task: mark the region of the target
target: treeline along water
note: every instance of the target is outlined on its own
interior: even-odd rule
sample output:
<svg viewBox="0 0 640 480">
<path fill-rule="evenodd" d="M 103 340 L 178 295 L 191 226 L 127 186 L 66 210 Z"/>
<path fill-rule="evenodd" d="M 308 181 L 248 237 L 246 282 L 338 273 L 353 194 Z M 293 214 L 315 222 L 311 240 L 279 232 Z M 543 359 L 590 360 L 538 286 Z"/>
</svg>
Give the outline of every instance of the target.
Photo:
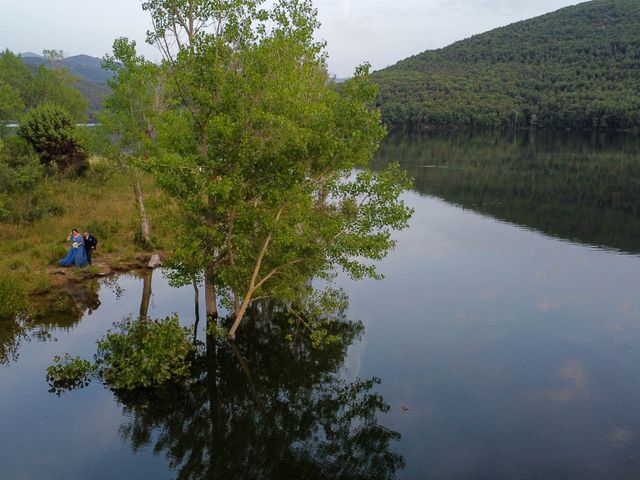
<svg viewBox="0 0 640 480">
<path fill-rule="evenodd" d="M 403 133 L 391 134 L 383 144 L 374 163 L 381 166 L 390 160 L 396 160 L 414 177 L 416 191 L 439 197 L 450 203 L 505 221 L 540 231 L 546 234 L 579 242 L 632 253 L 640 253 L 640 142 L 637 137 L 624 134 L 585 132 L 520 132 L 516 135 L 498 132 L 455 131 L 408 135 Z"/>
</svg>

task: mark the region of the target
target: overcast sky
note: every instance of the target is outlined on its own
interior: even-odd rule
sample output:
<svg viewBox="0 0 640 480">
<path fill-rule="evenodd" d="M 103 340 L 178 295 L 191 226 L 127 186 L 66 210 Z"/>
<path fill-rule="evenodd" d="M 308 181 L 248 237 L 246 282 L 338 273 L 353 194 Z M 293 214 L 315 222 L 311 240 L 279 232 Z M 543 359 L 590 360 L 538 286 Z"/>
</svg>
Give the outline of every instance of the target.
<svg viewBox="0 0 640 480">
<path fill-rule="evenodd" d="M 356 65 L 368 60 L 375 69 L 380 69 L 408 56 L 430 49 L 442 47 L 460 39 L 520 20 L 526 19 L 582 2 L 580 0 L 315 0 L 322 26 L 318 35 L 328 42 L 329 70 L 339 77 L 349 76 Z M 153 47 L 144 44 L 145 33 L 149 26 L 148 15 L 140 9 L 140 0 L 0 0 L 0 47 L 17 52 L 40 52 L 45 48 L 63 50 L 66 56 L 83 53 L 99 57 L 110 51 L 114 38 L 125 35 L 137 41 L 140 51 L 153 60 L 159 60 L 159 55 Z"/>
</svg>

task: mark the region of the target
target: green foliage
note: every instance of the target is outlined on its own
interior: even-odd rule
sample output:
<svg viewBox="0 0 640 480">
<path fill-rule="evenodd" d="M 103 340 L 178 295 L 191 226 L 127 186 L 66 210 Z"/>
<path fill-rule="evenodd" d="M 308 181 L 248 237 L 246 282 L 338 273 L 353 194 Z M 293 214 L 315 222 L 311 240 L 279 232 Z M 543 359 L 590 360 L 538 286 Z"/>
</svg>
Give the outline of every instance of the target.
<svg viewBox="0 0 640 480">
<path fill-rule="evenodd" d="M 57 67 L 51 69 L 41 65 L 33 71 L 26 66 L 20 57 L 7 50 L 0 52 L 0 122 L 10 120 L 20 120 L 25 111 L 43 104 L 50 104 L 57 105 L 69 112 L 74 122 L 86 121 L 88 105 L 87 101 L 81 93 L 75 88 L 77 79 L 64 69 Z"/>
<path fill-rule="evenodd" d="M 97 341 L 97 350 L 93 363 L 78 357 L 72 358 L 68 353 L 62 358 L 55 355 L 53 364 L 47 368 L 47 377 L 50 387 L 50 391 L 59 395 L 63 391 L 87 386 L 93 375 L 97 375 L 103 379 L 107 385 L 115 390 L 124 391 L 154 388 L 186 378 L 190 374 L 191 358 L 195 348 L 189 338 L 189 333 L 187 329 L 180 327 L 178 317 L 174 316 L 162 320 L 128 319 L 114 324 L 114 329 L 108 331 L 104 337 Z M 59 297 L 62 304 L 57 307 L 60 311 L 68 311 L 67 297 Z"/>
<path fill-rule="evenodd" d="M 322 43 L 315 42 L 316 13 L 309 1 L 282 0 L 269 8 L 261 9 L 261 2 L 242 0 L 223 5 L 213 2 L 179 3 L 157 0 L 142 3 L 151 14 L 156 30 L 151 39 L 159 44 L 167 54 L 164 65 L 174 98 L 167 112 L 158 118 L 159 151 L 147 165 L 160 185 L 178 205 L 174 264 L 188 282 L 196 272 L 205 270 L 207 283 L 213 281 L 211 270 L 215 263 L 215 281 L 229 304 L 241 304 L 235 313 L 238 323 L 254 297 L 274 297 L 292 302 L 304 290 L 300 287 L 316 276 L 329 277 L 335 267 L 346 269 L 355 279 L 375 275 L 375 268 L 362 262 L 381 259 L 393 246 L 389 232 L 405 226 L 410 212 L 398 197 L 408 182 L 398 173 L 370 174 L 367 164 L 385 132 L 374 104 L 377 88 L 368 81 L 368 65 L 358 67 L 353 78 L 338 90 L 329 78 Z M 192 15 L 195 20 L 187 25 L 180 19 Z M 350 178 L 354 168 L 363 172 L 354 179 Z M 232 337 L 237 325 L 229 330 Z"/>
<path fill-rule="evenodd" d="M 23 316 L 28 312 L 29 306 L 29 302 L 25 282 L 18 276 L 10 274 L 3 274 L 0 278 L 0 320 L 14 319 L 18 317 Z"/>
<path fill-rule="evenodd" d="M 22 192 L 32 190 L 43 175 L 44 171 L 37 157 L 25 142 L 18 137 L 12 137 L 3 141 L 0 140 L 0 192 L 11 193 Z"/>
<path fill-rule="evenodd" d="M 180 327 L 178 317 L 174 316 L 161 320 L 126 320 L 115 325 L 115 330 L 109 331 L 106 336 L 97 342 L 96 365 L 99 373 L 106 383 L 117 390 L 128 390 L 155 387 L 184 378 L 189 374 L 190 358 L 194 348 L 190 341 L 187 329 Z"/>
<path fill-rule="evenodd" d="M 32 78 L 32 84 L 31 97 L 28 103 L 26 104 L 28 108 L 35 108 L 38 106 L 46 104 L 55 105 L 67 111 L 70 115 L 73 122 L 83 122 L 87 120 L 88 102 L 80 92 L 74 87 L 76 79 L 69 74 L 66 70 L 60 69 L 50 69 L 43 66 L 39 66 Z"/>
<path fill-rule="evenodd" d="M 635 0 L 594 0 L 475 36 L 439 50 L 425 51 L 371 75 L 380 88 L 378 100 L 385 122 L 394 127 L 472 126 L 487 127 L 502 126 L 576 128 L 625 129 L 640 127 L 640 100 L 637 89 L 640 79 L 640 4 Z"/>
<path fill-rule="evenodd" d="M 55 105 L 44 104 L 29 111 L 22 120 L 18 129 L 18 135 L 27 141 L 38 154 L 43 165 L 57 169 L 60 173 L 73 172 L 81 172 L 86 168 L 87 154 L 69 114 L 62 108 Z"/>
<path fill-rule="evenodd" d="M 14 136 L 0 141 L 0 221 L 11 222 L 17 224 L 29 223 L 49 215 L 60 215 L 64 210 L 55 199 L 43 180 L 45 170 L 38 157 L 26 141 L 20 137 Z"/>
<path fill-rule="evenodd" d="M 109 146 L 116 149 L 115 154 L 140 158 L 149 156 L 154 144 L 156 117 L 164 108 L 164 97 L 162 71 L 157 65 L 136 54 L 136 43 L 125 38 L 117 38 L 113 45 L 113 55 L 106 56 L 103 63 L 103 68 L 113 71 L 115 75 L 108 83 L 111 88 L 111 94 L 105 101 L 105 110 L 99 115 L 100 125 L 99 129 L 109 140 Z"/>
<path fill-rule="evenodd" d="M 49 392 L 55 393 L 59 396 L 65 391 L 75 389 L 79 389 L 89 385 L 91 377 L 94 372 L 94 367 L 90 362 L 79 357 L 72 358 L 67 352 L 62 359 L 59 355 L 54 356 L 54 364 L 48 367 L 46 378 L 50 387 Z"/>
<path fill-rule="evenodd" d="M 24 107 L 19 91 L 10 85 L 0 83 L 0 121 L 6 121 L 18 118 L 23 111 Z"/>
<path fill-rule="evenodd" d="M 9 51 L 0 52 L 0 122 L 12 120 L 18 120 L 24 110 L 27 99 L 27 90 L 31 74 L 27 66 L 22 62 L 20 58 Z"/>
</svg>

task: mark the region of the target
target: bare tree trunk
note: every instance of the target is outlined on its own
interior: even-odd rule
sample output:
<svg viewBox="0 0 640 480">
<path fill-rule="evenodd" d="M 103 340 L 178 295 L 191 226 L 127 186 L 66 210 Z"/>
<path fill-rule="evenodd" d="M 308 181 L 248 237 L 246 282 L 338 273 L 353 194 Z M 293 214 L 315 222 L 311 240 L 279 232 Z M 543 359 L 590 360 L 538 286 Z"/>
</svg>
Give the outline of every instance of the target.
<svg viewBox="0 0 640 480">
<path fill-rule="evenodd" d="M 235 291 L 233 292 L 234 308 L 234 312 L 236 315 L 240 308 L 240 301 L 238 293 Z"/>
<path fill-rule="evenodd" d="M 215 285 L 214 281 L 215 275 L 214 269 L 208 266 L 205 270 L 205 300 L 206 308 L 207 322 L 214 320 L 218 317 L 217 304 Z"/>
<path fill-rule="evenodd" d="M 140 319 L 147 319 L 148 315 L 148 311 L 152 292 L 152 281 L 153 269 L 146 269 L 143 275 L 143 288 L 141 301 L 139 315 Z"/>
<path fill-rule="evenodd" d="M 194 275 L 193 281 L 194 293 L 195 315 L 194 329 L 193 340 L 195 346 L 197 342 L 197 334 L 199 323 L 200 318 L 199 307 L 199 291 L 196 278 Z"/>
<path fill-rule="evenodd" d="M 204 275 L 205 299 L 207 322 L 207 328 L 210 322 L 218 317 L 217 304 L 215 285 L 215 270 L 213 265 L 206 265 Z M 199 152 L 201 160 L 204 162 L 208 159 L 208 146 L 206 140 L 205 129 L 201 128 L 199 134 Z M 215 223 L 214 204 L 213 200 L 210 196 L 207 200 L 208 202 L 207 223 L 210 228 L 215 228 Z M 212 245 L 206 245 L 207 253 L 213 258 L 214 254 Z"/>
<path fill-rule="evenodd" d="M 273 237 L 271 233 L 269 233 L 264 241 L 256 262 L 247 292 L 244 296 L 240 309 L 236 311 L 236 316 L 233 324 L 227 336 L 228 340 L 235 340 L 235 333 L 241 322 L 248 307 L 251 303 L 255 292 L 272 276 L 280 269 L 278 268 L 274 269 L 260 280 L 258 280 L 259 273 L 266 253 Z M 280 219 L 285 207 L 283 205 L 279 210 L 275 218 L 276 225 Z"/>
<path fill-rule="evenodd" d="M 135 198 L 139 210 L 140 224 L 141 240 L 144 246 L 150 246 L 150 225 L 148 217 L 146 213 L 144 205 L 144 201 L 140 184 L 140 181 L 136 178 L 133 185 Z"/>
<path fill-rule="evenodd" d="M 235 340 L 235 334 L 244 316 L 249 305 L 254 292 L 251 288 L 247 293 L 240 307 L 240 309 L 235 312 L 236 316 L 233 324 L 227 335 L 228 340 Z"/>
<path fill-rule="evenodd" d="M 257 288 L 259 288 L 257 280 L 263 259 L 272 238 L 272 234 L 269 234 L 264 242 L 257 260 L 254 269 L 248 290 L 244 296 L 240 309 L 235 312 L 236 315 L 235 320 L 228 334 L 228 340 L 235 340 L 235 333 L 240 324 Z M 277 219 L 279 218 L 280 214 L 279 212 Z"/>
</svg>

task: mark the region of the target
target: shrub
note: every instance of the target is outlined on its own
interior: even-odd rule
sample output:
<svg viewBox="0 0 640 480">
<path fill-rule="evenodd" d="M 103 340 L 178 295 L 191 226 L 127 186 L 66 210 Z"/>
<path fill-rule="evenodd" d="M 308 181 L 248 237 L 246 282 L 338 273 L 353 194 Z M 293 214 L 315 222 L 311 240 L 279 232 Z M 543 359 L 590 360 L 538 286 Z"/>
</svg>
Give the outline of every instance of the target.
<svg viewBox="0 0 640 480">
<path fill-rule="evenodd" d="M 13 319 L 17 317 L 26 315 L 29 304 L 26 285 L 21 279 L 13 275 L 0 276 L 0 319 Z"/>
<path fill-rule="evenodd" d="M 97 342 L 98 348 L 95 358 L 99 373 L 107 384 L 118 390 L 132 390 L 138 388 L 156 387 L 187 376 L 190 369 L 190 356 L 195 349 L 189 339 L 189 333 L 187 329 L 180 327 L 178 317 L 174 316 L 159 320 L 137 320 L 127 319 L 115 325 L 115 331 L 109 331 L 105 337 Z"/>
</svg>

